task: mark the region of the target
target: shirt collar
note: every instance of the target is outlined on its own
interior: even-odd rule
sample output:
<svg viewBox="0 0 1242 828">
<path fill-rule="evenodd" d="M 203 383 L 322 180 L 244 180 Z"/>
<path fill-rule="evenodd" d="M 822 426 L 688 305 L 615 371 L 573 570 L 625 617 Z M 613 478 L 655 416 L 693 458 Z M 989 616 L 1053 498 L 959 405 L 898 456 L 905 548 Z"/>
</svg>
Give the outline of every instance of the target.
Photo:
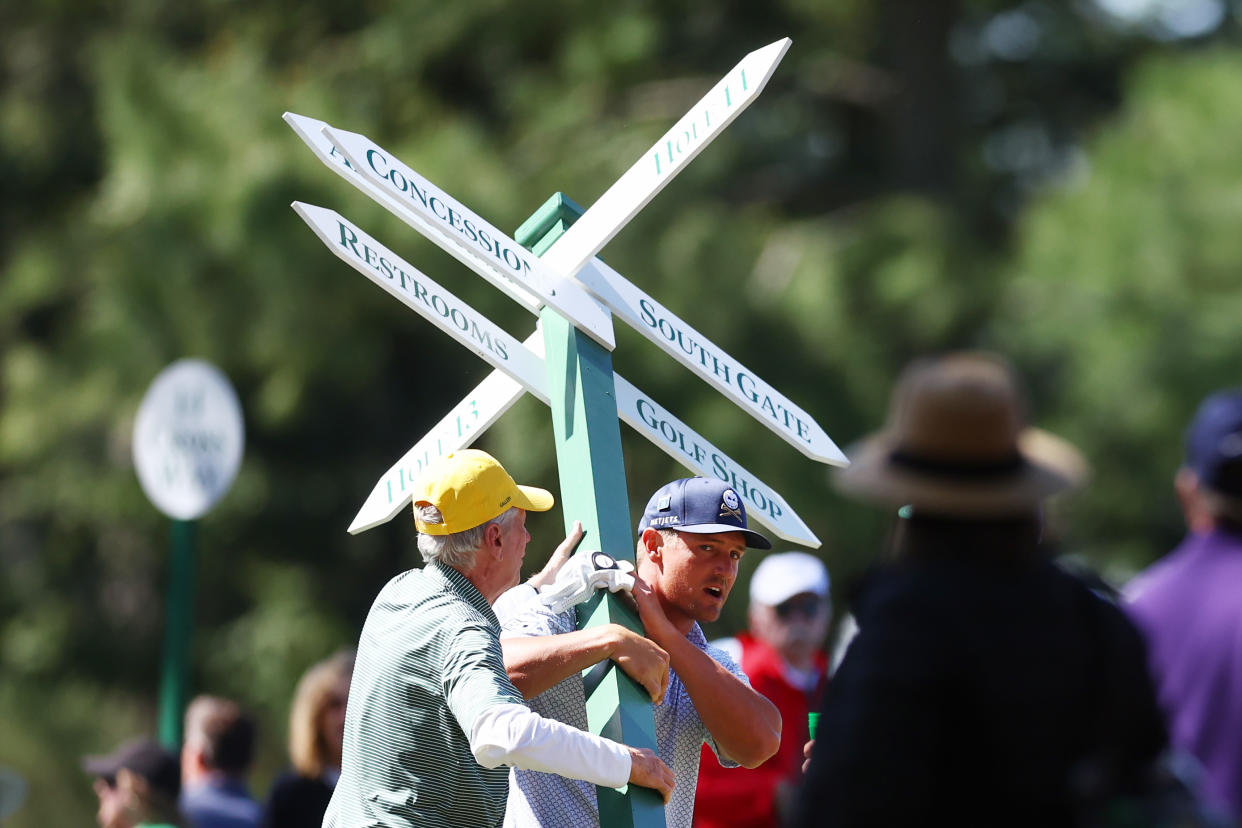
<svg viewBox="0 0 1242 828">
<path fill-rule="evenodd" d="M 437 577 L 446 584 L 459 596 L 481 612 L 493 628 L 499 633 L 500 625 L 494 610 L 474 585 L 456 568 L 431 561 L 425 568 L 426 572 L 433 577 Z"/>
</svg>

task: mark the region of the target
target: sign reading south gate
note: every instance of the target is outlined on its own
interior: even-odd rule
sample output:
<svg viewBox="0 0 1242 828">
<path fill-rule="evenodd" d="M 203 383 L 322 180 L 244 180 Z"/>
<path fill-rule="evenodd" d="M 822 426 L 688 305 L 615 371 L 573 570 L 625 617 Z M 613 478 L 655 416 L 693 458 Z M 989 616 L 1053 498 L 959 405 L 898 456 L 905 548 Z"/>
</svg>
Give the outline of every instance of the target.
<svg viewBox="0 0 1242 828">
<path fill-rule="evenodd" d="M 596 257 L 578 272 L 577 279 L 610 308 L 622 320 L 729 398 L 742 409 L 812 460 L 842 466 L 849 464 L 846 456 L 818 423 L 804 410 L 659 302 L 641 290 Z"/>
</svg>

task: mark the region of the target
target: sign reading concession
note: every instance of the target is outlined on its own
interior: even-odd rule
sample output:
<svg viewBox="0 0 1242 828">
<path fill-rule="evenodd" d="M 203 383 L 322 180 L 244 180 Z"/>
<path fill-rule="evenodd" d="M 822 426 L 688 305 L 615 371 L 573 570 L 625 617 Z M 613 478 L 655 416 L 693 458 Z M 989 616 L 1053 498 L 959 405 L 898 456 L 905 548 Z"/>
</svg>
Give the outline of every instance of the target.
<svg viewBox="0 0 1242 828">
<path fill-rule="evenodd" d="M 337 256 L 489 363 L 517 380 L 546 402 L 544 362 L 514 339 L 509 334 L 335 212 L 295 201 L 292 207 Z"/>
<path fill-rule="evenodd" d="M 286 111 L 283 118 L 323 163 L 365 194 L 395 214 L 406 212 L 402 217 L 421 233 L 468 267 L 476 268 L 475 259 L 460 243 L 440 233 L 410 212 L 389 193 L 373 184 L 356 170 L 324 134 L 324 129 L 330 126 L 325 122 Z M 508 295 L 532 312 L 537 314 L 543 303 L 515 282 L 508 279 L 495 279 L 492 271 L 482 274 Z"/>
<path fill-rule="evenodd" d="M 610 313 L 577 284 L 562 277 L 507 235 L 477 215 L 364 135 L 325 127 L 324 134 L 355 170 L 390 196 L 380 203 L 417 230 L 435 240 L 444 238 L 468 252 L 469 258 L 462 260 L 490 281 L 502 280 L 516 282 L 610 351 L 615 347 Z"/>
<path fill-rule="evenodd" d="M 571 277 L 589 260 L 683 168 L 694 158 L 759 95 L 791 44 L 788 37 L 748 54 L 697 103 L 589 208 L 541 258 L 556 273 Z"/>
<path fill-rule="evenodd" d="M 806 412 L 657 301 L 642 291 L 596 257 L 578 272 L 578 280 L 628 324 L 734 401 L 738 405 L 808 457 L 829 464 L 846 465 L 849 461 L 826 433 Z"/>
</svg>

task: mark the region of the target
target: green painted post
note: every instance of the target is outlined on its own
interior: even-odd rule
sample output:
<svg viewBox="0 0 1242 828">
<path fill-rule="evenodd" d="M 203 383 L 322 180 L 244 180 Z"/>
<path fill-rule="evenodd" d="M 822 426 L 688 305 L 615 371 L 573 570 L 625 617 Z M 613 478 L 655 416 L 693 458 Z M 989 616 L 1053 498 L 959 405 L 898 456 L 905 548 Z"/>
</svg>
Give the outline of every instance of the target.
<svg viewBox="0 0 1242 828">
<path fill-rule="evenodd" d="M 178 750 L 182 741 L 183 715 L 187 699 L 190 641 L 192 635 L 196 561 L 196 520 L 174 520 L 172 524 L 172 548 L 167 595 L 164 654 L 160 687 L 159 728 L 159 741 L 169 749 Z"/>
<path fill-rule="evenodd" d="M 616 558 L 634 562 L 635 546 L 630 517 L 615 395 L 611 354 L 549 307 L 541 312 L 562 506 L 567 529 L 579 519 L 587 533 L 587 542 Z M 650 696 L 609 660 L 584 673 L 589 727 L 591 731 L 631 746 L 657 749 Z M 665 828 L 662 798 L 649 788 L 631 787 L 626 794 L 603 787 L 597 788 L 602 828 Z M 516 241 L 541 256 L 584 211 L 576 203 L 559 193 L 551 197 L 515 234 Z M 638 618 L 613 595 L 605 593 L 578 607 L 578 627 L 583 628 L 617 622 L 642 633 Z"/>
</svg>

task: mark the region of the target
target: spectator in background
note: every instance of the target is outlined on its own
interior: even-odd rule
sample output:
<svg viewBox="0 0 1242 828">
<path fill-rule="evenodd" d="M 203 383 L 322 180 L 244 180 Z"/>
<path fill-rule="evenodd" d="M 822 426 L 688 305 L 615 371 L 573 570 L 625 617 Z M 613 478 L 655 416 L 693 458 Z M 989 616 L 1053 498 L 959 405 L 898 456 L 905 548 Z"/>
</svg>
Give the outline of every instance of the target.
<svg viewBox="0 0 1242 828">
<path fill-rule="evenodd" d="M 818 710 L 828 662 L 823 651 L 831 614 L 828 573 L 820 559 L 800 551 L 771 555 L 762 561 L 750 579 L 749 632 L 713 643 L 740 664 L 753 688 L 778 707 L 782 722 L 780 750 L 756 769 L 725 769 L 708 748 L 702 749 L 693 823 L 700 828 L 776 828 L 791 819 L 793 793 L 801 780 L 802 749 L 809 737 L 807 711 Z"/>
<path fill-rule="evenodd" d="M 86 757 L 83 761 L 83 769 L 94 778 L 94 789 L 99 801 L 97 820 L 101 828 L 177 828 L 181 825 L 177 804 L 180 787 L 180 767 L 177 755 L 148 739 L 138 739 L 124 744 L 107 756 Z"/>
<path fill-rule="evenodd" d="M 260 814 L 259 806 L 248 792 L 245 780 L 254 754 L 255 730 L 253 719 L 231 700 L 215 696 L 201 695 L 192 700 L 185 714 L 185 736 L 181 756 L 181 810 L 195 828 L 257 828 Z"/>
<path fill-rule="evenodd" d="M 1195 756 L 1204 767 L 1203 792 L 1219 806 L 1228 808 L 1235 817 L 1242 816 L 1242 495 L 1242 388 L 1213 394 L 1202 403 L 1187 432 L 1185 462 L 1173 481 L 1190 534 L 1179 547 L 1138 576 L 1126 589 L 1128 609 L 1147 639 L 1149 665 L 1158 689 L 1159 701 L 1169 719 L 1172 745 Z"/>
<path fill-rule="evenodd" d="M 798 825 L 869 826 L 973 825 L 1058 826 L 1083 824 L 1122 795 L 1145 793 L 1150 771 L 1166 743 L 1165 729 L 1146 668 L 1141 637 L 1119 609 L 1054 564 L 1041 542 L 1043 498 L 1081 483 L 1087 469 L 1074 448 L 1052 436 L 1026 427 L 1016 382 L 1005 362 L 985 354 L 957 354 L 917 362 L 904 372 L 895 389 L 887 428 L 852 452 L 852 464 L 835 477 L 846 494 L 913 508 L 894 538 L 895 562 L 874 572 L 853 604 L 859 632 L 829 684 L 799 803 Z"/>
<path fill-rule="evenodd" d="M 8 768 L 0 767 L 0 825 L 21 808 L 26 796 L 27 786 L 23 777 Z"/>
<path fill-rule="evenodd" d="M 289 753 L 292 769 L 280 775 L 274 783 L 265 806 L 262 822 L 263 828 L 319 828 L 340 772 L 346 704 L 354 665 L 354 652 L 348 649 L 312 666 L 298 683 L 289 716 Z"/>
</svg>

